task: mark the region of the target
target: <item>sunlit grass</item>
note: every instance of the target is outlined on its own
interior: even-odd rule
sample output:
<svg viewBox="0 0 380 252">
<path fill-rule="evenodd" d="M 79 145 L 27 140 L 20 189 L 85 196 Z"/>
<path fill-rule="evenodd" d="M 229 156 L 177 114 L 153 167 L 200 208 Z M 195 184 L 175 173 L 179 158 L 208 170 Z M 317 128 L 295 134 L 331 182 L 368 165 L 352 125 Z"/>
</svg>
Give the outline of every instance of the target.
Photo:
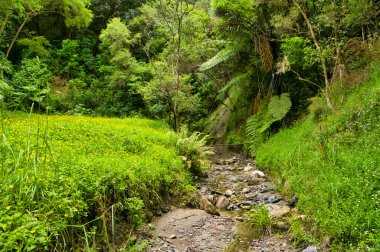
<svg viewBox="0 0 380 252">
<path fill-rule="evenodd" d="M 31 250 L 37 248 L 64 250 L 76 245 L 99 250 L 103 246 L 110 246 L 116 229 L 115 219 L 123 224 L 124 232 L 131 228 L 136 228 L 142 223 L 148 210 L 160 209 L 162 202 L 160 195 L 169 193 L 179 196 L 190 189 L 189 176 L 176 152 L 177 137 L 164 123 L 143 119 L 118 119 L 94 118 L 79 116 L 51 116 L 9 112 L 3 112 L 1 134 L 0 201 L 0 248 L 6 250 Z M 101 240 L 95 241 L 96 236 Z"/>
</svg>

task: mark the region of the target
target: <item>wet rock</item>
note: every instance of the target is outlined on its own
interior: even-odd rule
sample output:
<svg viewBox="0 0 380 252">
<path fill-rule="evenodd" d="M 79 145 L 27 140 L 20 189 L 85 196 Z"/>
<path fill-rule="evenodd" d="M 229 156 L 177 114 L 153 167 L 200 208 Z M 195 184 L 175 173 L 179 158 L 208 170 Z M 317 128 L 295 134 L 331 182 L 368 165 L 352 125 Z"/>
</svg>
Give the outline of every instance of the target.
<svg viewBox="0 0 380 252">
<path fill-rule="evenodd" d="M 178 228 L 175 230 L 179 233 L 185 233 L 185 230 L 182 228 Z"/>
<path fill-rule="evenodd" d="M 241 192 L 241 194 L 245 194 L 251 191 L 250 188 L 243 188 Z"/>
<path fill-rule="evenodd" d="M 275 223 L 275 227 L 281 230 L 285 230 L 289 229 L 289 227 L 288 223 L 287 223 L 283 221 L 278 221 Z"/>
<path fill-rule="evenodd" d="M 249 201 L 248 200 L 241 202 L 241 204 L 239 205 L 244 206 L 251 206 L 252 205 L 252 201 Z"/>
<path fill-rule="evenodd" d="M 206 197 L 201 194 L 198 194 L 199 199 L 199 203 L 200 209 L 204 210 L 208 213 L 212 215 L 220 215 L 218 211 L 214 206 Z"/>
<path fill-rule="evenodd" d="M 233 195 L 234 193 L 234 191 L 233 191 L 229 189 L 227 191 L 226 189 L 225 196 L 229 197 Z"/>
<path fill-rule="evenodd" d="M 258 170 L 253 170 L 255 171 L 251 172 L 251 176 L 254 178 L 261 178 L 265 177 L 265 174 L 263 172 Z"/>
<path fill-rule="evenodd" d="M 214 202 L 215 200 L 214 196 L 210 194 L 208 195 L 203 196 L 212 204 L 214 205 L 216 202 Z"/>
<path fill-rule="evenodd" d="M 253 186 L 258 185 L 263 182 L 266 181 L 260 178 L 253 178 L 255 179 L 251 179 L 247 181 L 248 185 L 249 186 Z"/>
<path fill-rule="evenodd" d="M 243 209 L 247 210 L 252 208 L 252 206 L 250 205 L 241 205 L 240 207 Z"/>
<path fill-rule="evenodd" d="M 291 207 L 295 207 L 295 206 L 298 201 L 298 197 L 296 196 L 295 196 L 289 201 L 285 201 L 284 205 L 285 204 L 287 206 Z"/>
<path fill-rule="evenodd" d="M 235 169 L 235 168 L 228 166 L 224 167 L 224 170 L 227 171 L 234 171 Z"/>
<path fill-rule="evenodd" d="M 229 179 L 230 182 L 234 183 L 239 182 L 239 178 L 235 176 L 231 176 Z"/>
<path fill-rule="evenodd" d="M 218 209 L 226 209 L 229 205 L 230 203 L 228 199 L 224 196 L 220 196 L 217 201 L 216 205 L 214 206 Z"/>
<path fill-rule="evenodd" d="M 246 172 L 247 172 L 253 169 L 254 168 L 251 163 L 247 163 L 249 164 L 245 167 L 244 168 L 243 170 Z"/>
<path fill-rule="evenodd" d="M 227 207 L 227 210 L 234 210 L 238 208 L 234 205 L 232 204 L 231 204 Z"/>
<path fill-rule="evenodd" d="M 236 219 L 234 220 L 241 222 L 245 221 L 244 217 L 239 216 L 234 218 Z"/>
<path fill-rule="evenodd" d="M 280 197 L 275 196 L 277 195 L 272 195 L 268 197 L 267 201 L 270 203 L 277 203 L 281 201 L 283 199 Z"/>
<path fill-rule="evenodd" d="M 308 247 L 301 252 L 317 252 L 318 250 L 319 249 L 315 246 L 310 246 Z"/>
<path fill-rule="evenodd" d="M 269 216 L 272 218 L 277 218 L 282 217 L 290 213 L 290 207 L 286 206 L 285 206 L 272 210 L 269 214 Z"/>
<path fill-rule="evenodd" d="M 202 193 L 206 193 L 208 189 L 206 186 L 202 186 L 201 188 L 200 186 L 200 190 Z"/>
<path fill-rule="evenodd" d="M 225 195 L 219 191 L 213 190 L 211 190 L 211 191 L 212 194 Z"/>
</svg>

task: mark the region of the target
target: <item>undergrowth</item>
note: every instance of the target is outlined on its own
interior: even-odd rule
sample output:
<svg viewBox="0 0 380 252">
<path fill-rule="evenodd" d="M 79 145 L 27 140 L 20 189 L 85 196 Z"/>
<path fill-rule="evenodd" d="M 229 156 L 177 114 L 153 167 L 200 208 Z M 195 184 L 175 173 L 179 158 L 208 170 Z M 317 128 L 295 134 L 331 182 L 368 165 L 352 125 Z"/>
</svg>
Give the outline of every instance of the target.
<svg viewBox="0 0 380 252">
<path fill-rule="evenodd" d="M 333 238 L 333 250 L 342 250 L 353 249 L 378 251 L 380 247 L 380 132 L 380 76 L 379 63 L 372 65 L 372 77 L 364 83 L 360 83 L 357 87 L 344 89 L 337 85 L 333 94 L 334 104 L 339 104 L 336 116 L 326 113 L 327 108 L 322 102 L 314 101 L 310 114 L 291 128 L 282 130 L 261 146 L 257 153 L 257 165 L 268 167 L 279 181 L 282 181 L 282 189 L 289 195 L 296 194 L 299 199 L 297 206 L 299 210 L 312 218 L 316 227 L 314 235 L 321 237 L 327 235 Z"/>
<path fill-rule="evenodd" d="M 80 116 L 51 116 L 9 112 L 2 112 L 0 154 L 1 158 L 0 171 L 0 251 L 30 251 L 35 250 L 64 251 L 79 249 L 88 251 L 113 250 L 124 241 L 133 241 L 116 249 L 131 251 L 132 247 L 145 247 L 145 244 L 135 244 L 130 234 L 141 226 L 153 212 L 161 209 L 164 205 L 163 196 L 177 198 L 185 195 L 192 190 L 190 172 L 184 168 L 183 160 L 178 156 L 177 142 L 179 137 L 170 131 L 168 127 L 160 122 L 142 119 L 118 119 L 92 118 Z"/>
</svg>

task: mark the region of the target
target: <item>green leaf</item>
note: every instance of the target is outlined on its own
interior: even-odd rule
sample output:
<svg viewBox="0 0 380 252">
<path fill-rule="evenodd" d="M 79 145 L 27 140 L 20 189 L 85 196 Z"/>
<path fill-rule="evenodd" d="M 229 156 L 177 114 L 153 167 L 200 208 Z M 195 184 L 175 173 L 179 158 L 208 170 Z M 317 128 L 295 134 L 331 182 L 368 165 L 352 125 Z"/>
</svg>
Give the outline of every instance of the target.
<svg viewBox="0 0 380 252">
<path fill-rule="evenodd" d="M 289 111 L 292 105 L 289 93 L 284 93 L 279 96 L 275 95 L 271 97 L 268 107 L 268 112 L 272 115 L 276 122 L 277 121 L 283 119 L 285 116 Z"/>
<path fill-rule="evenodd" d="M 219 52 L 212 58 L 207 61 L 200 66 L 199 69 L 201 71 L 205 71 L 210 69 L 221 63 L 226 61 L 232 57 L 236 54 L 236 51 L 232 49 L 228 48 L 226 49 L 224 49 Z"/>
</svg>

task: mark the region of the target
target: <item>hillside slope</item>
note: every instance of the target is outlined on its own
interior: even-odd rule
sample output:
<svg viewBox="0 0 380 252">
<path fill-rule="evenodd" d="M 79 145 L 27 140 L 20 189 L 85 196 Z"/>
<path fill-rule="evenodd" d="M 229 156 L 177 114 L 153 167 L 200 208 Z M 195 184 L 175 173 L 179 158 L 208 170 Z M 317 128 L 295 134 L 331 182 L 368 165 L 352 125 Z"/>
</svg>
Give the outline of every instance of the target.
<svg viewBox="0 0 380 252">
<path fill-rule="evenodd" d="M 295 194 L 298 198 L 297 209 L 309 217 L 304 222 L 312 234 L 318 237 L 332 237 L 333 243 L 333 251 L 358 248 L 362 250 L 380 249 L 380 120 L 380 78 L 379 63 L 371 66 L 372 76 L 363 83 L 357 83 L 357 87 L 336 86 L 334 92 L 334 103 L 338 109 L 336 116 L 326 112 L 327 108 L 322 101 L 314 101 L 310 108 L 311 113 L 291 128 L 282 130 L 261 146 L 257 154 L 257 161 L 260 166 L 267 167 L 276 176 L 284 191 L 290 198 Z M 295 241 L 308 240 L 308 236 L 297 228 L 292 228 Z"/>
<path fill-rule="evenodd" d="M 162 196 L 176 195 L 178 198 L 190 189 L 190 176 L 176 150 L 177 136 L 164 123 L 143 119 L 124 119 L 94 118 L 78 116 L 48 116 L 22 113 L 6 112 L 2 120 L 2 128 L 0 180 L 0 250 L 56 250 L 62 251 L 77 247 L 98 250 L 107 250 L 119 241 L 130 242 L 131 231 L 139 227 L 153 211 L 161 211 L 164 204 Z"/>
</svg>

